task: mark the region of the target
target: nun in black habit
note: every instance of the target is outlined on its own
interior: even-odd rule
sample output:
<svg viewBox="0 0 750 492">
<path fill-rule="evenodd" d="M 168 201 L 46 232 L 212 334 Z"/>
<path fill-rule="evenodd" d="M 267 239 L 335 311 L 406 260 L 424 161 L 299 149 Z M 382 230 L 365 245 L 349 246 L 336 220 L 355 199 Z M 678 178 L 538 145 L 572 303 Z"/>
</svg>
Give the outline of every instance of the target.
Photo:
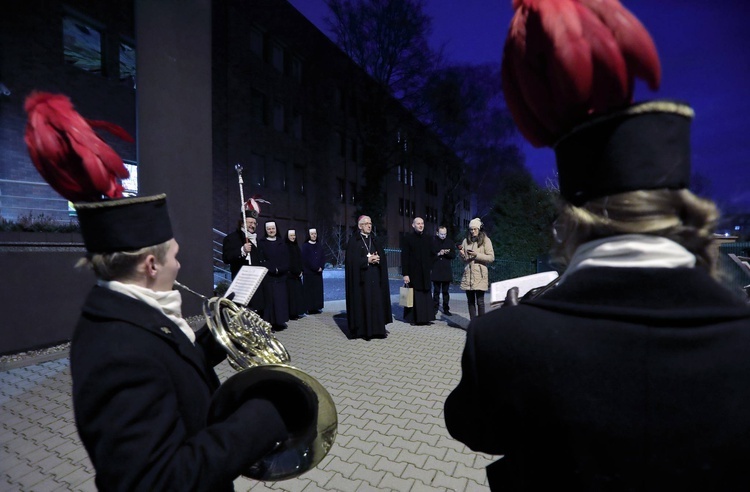
<svg viewBox="0 0 750 492">
<path fill-rule="evenodd" d="M 297 242 L 296 231 L 291 228 L 287 233 L 285 241 L 287 245 L 289 253 L 290 266 L 287 277 L 287 285 L 289 304 L 289 319 L 296 320 L 301 317 L 305 316 L 305 312 L 302 281 L 302 259 L 300 247 Z"/>
<path fill-rule="evenodd" d="M 345 269 L 346 301 L 348 328 L 351 338 L 363 338 L 367 340 L 374 338 L 385 338 L 388 333 L 384 325 L 392 322 L 387 260 L 381 243 L 372 233 L 372 223 L 369 216 L 361 216 L 358 221 L 359 232 L 353 234 L 348 243 L 346 251 Z"/>
<path fill-rule="evenodd" d="M 284 241 L 278 240 L 276 222 L 270 221 L 265 223 L 265 237 L 258 243 L 265 261 L 264 265 L 268 270 L 263 282 L 265 305 L 263 318 L 272 325 L 274 330 L 281 330 L 286 328 L 286 323 L 289 319 L 289 307 L 287 287 L 287 273 L 290 267 L 289 250 Z"/>
<path fill-rule="evenodd" d="M 318 234 L 315 228 L 309 229 L 306 241 L 301 247 L 303 270 L 304 297 L 305 305 L 308 314 L 319 314 L 324 307 L 323 270 L 325 266 L 325 257 L 322 245 L 318 241 Z"/>
</svg>

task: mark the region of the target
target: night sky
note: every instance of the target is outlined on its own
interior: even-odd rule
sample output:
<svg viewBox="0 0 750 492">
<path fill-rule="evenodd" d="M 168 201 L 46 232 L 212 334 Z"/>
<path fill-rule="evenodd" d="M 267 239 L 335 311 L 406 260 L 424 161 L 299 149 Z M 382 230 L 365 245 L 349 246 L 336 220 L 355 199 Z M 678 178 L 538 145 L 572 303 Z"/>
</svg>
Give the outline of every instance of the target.
<svg viewBox="0 0 750 492">
<path fill-rule="evenodd" d="M 750 100 L 747 94 L 750 88 L 750 0 L 623 0 L 623 4 L 639 18 L 654 38 L 662 64 L 662 86 L 657 92 L 652 92 L 640 81 L 636 89 L 636 100 L 660 98 L 676 99 L 690 103 L 697 113 L 692 128 L 693 150 L 693 168 L 705 181 L 706 192 L 726 210 L 750 212 L 750 160 L 747 147 L 750 142 Z M 511 0 L 426 0 L 426 11 L 433 19 L 432 42 L 435 48 L 443 44 L 448 62 L 465 63 L 500 63 L 503 43 L 512 14 Z M 518 141 L 526 156 L 526 164 L 540 183 L 554 173 L 554 156 L 550 149 L 534 149 L 519 137 Z M 325 33 L 329 34 L 324 19 L 329 15 L 323 0 L 289 0 L 293 5 Z"/>
</svg>

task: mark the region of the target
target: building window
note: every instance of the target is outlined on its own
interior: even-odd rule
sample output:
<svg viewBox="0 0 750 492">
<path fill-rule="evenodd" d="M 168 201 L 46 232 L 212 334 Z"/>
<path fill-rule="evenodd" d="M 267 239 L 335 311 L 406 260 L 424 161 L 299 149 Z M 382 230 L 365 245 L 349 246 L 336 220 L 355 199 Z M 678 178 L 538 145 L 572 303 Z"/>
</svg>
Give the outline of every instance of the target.
<svg viewBox="0 0 750 492">
<path fill-rule="evenodd" d="M 65 62 L 83 70 L 94 73 L 102 74 L 102 36 L 101 31 L 73 17 L 65 16 L 63 19 L 63 36 L 64 56 Z"/>
<path fill-rule="evenodd" d="M 271 49 L 271 64 L 278 72 L 283 73 L 284 71 L 284 51 L 281 45 L 274 43 Z"/>
<path fill-rule="evenodd" d="M 250 48 L 253 53 L 262 58 L 264 53 L 264 35 L 259 29 L 255 28 L 251 28 L 250 33 Z"/>
<path fill-rule="evenodd" d="M 337 178 L 338 185 L 339 191 L 339 199 L 340 203 L 345 203 L 346 201 L 345 188 L 345 181 L 341 178 Z"/>
<path fill-rule="evenodd" d="M 351 204 L 355 204 L 356 202 L 356 192 L 357 186 L 355 182 L 350 181 L 349 184 L 350 191 L 349 202 Z"/>
<path fill-rule="evenodd" d="M 416 202 L 412 201 L 411 204 L 411 216 L 412 218 L 416 217 Z"/>
<path fill-rule="evenodd" d="M 266 177 L 265 158 L 261 155 L 253 153 L 251 156 L 251 165 L 249 181 L 252 187 L 262 188 L 266 188 Z"/>
<path fill-rule="evenodd" d="M 302 74 L 302 63 L 300 59 L 296 57 L 291 57 L 290 68 L 290 74 L 289 74 L 292 78 L 298 82 L 301 82 Z"/>
<path fill-rule="evenodd" d="M 261 125 L 266 125 L 268 121 L 267 112 L 267 99 L 265 95 L 256 89 L 251 89 L 250 102 L 250 113 L 252 120 Z"/>
<path fill-rule="evenodd" d="M 306 191 L 305 184 L 305 171 L 304 167 L 297 165 L 294 169 L 295 178 L 296 184 L 295 186 L 297 191 L 300 195 L 305 195 Z"/>
<path fill-rule="evenodd" d="M 287 176 L 286 163 L 283 161 L 278 159 L 274 159 L 273 167 L 272 171 L 273 175 L 272 185 L 271 186 L 275 188 L 283 191 L 287 191 Z"/>
<path fill-rule="evenodd" d="M 399 216 L 404 216 L 404 200 L 403 198 L 399 198 L 398 212 Z"/>
<path fill-rule="evenodd" d="M 125 80 L 130 79 L 135 81 L 136 73 L 136 52 L 134 47 L 129 44 L 121 42 L 119 49 L 119 76 L 120 80 Z"/>
<path fill-rule="evenodd" d="M 129 173 L 129 178 L 123 179 L 121 183 L 123 187 L 123 195 L 127 197 L 128 196 L 137 196 L 138 192 L 138 167 L 136 161 L 127 160 L 123 159 L 123 163 L 125 167 Z"/>
<path fill-rule="evenodd" d="M 341 132 L 336 132 L 337 136 L 338 152 L 340 157 L 345 158 L 346 158 L 346 140 L 344 134 Z"/>
<path fill-rule="evenodd" d="M 293 110 L 291 127 L 291 133 L 296 139 L 301 140 L 302 138 L 302 116 L 300 110 L 296 108 Z"/>
<path fill-rule="evenodd" d="M 273 106 L 273 125 L 274 129 L 281 132 L 285 130 L 284 119 L 284 106 L 280 101 L 276 100 Z"/>
</svg>

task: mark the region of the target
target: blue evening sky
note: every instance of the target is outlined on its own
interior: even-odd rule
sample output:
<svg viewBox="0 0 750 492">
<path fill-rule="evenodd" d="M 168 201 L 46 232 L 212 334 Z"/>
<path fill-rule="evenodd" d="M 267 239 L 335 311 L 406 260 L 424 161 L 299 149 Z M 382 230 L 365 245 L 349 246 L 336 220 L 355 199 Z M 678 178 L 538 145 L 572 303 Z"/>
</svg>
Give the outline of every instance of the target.
<svg viewBox="0 0 750 492">
<path fill-rule="evenodd" d="M 658 92 L 651 92 L 642 82 L 637 86 L 636 100 L 667 98 L 689 102 L 697 113 L 692 129 L 694 170 L 709 180 L 712 198 L 725 208 L 739 204 L 744 211 L 750 211 L 750 160 L 746 146 L 750 141 L 750 99 L 747 92 L 750 88 L 750 0 L 622 0 L 623 4 L 640 19 L 655 40 L 662 64 L 662 85 Z M 433 19 L 432 41 L 435 47 L 444 45 L 448 62 L 465 63 L 500 63 L 503 43 L 512 14 L 511 0 L 426 0 L 426 11 Z M 554 156 L 550 149 L 534 149 L 519 138 L 528 166 L 538 181 L 543 182 L 554 173 Z M 288 0 L 323 32 L 329 34 L 324 19 L 329 15 L 323 0 Z"/>
</svg>

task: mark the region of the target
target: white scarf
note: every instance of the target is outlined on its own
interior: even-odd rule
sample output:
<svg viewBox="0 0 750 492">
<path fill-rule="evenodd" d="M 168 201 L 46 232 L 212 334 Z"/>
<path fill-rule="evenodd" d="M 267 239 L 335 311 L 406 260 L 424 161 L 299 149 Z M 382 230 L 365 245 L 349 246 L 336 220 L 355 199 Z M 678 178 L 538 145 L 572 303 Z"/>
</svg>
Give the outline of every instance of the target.
<svg viewBox="0 0 750 492">
<path fill-rule="evenodd" d="M 247 239 L 255 245 L 257 246 L 257 233 L 254 233 L 246 232 L 246 235 Z"/>
<path fill-rule="evenodd" d="M 266 240 L 271 241 L 276 241 L 277 239 L 277 237 L 276 236 L 272 237 L 268 236 L 267 235 Z"/>
<path fill-rule="evenodd" d="M 605 238 L 584 243 L 577 248 L 561 280 L 562 282 L 572 273 L 583 268 L 596 267 L 644 268 L 664 268 L 695 267 L 696 259 L 694 255 L 677 243 L 664 237 L 638 234 L 628 234 Z"/>
<path fill-rule="evenodd" d="M 193 331 L 186 321 L 182 318 L 181 311 L 181 303 L 182 301 L 180 292 L 175 290 L 167 291 L 156 291 L 133 284 L 116 281 L 107 281 L 99 280 L 98 285 L 120 293 L 143 302 L 162 313 L 177 325 L 193 344 L 195 344 L 195 335 Z"/>
</svg>

